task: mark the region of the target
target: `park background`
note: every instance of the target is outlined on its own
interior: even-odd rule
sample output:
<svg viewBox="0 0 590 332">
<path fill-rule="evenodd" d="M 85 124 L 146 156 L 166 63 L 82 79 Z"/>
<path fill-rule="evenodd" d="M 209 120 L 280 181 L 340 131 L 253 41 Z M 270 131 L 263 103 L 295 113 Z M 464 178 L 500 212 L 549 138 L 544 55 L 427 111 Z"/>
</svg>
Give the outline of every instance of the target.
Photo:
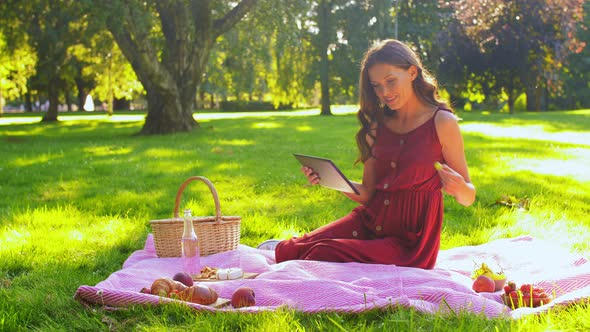
<svg viewBox="0 0 590 332">
<path fill-rule="evenodd" d="M 59 111 L 83 110 L 88 95 L 92 96 L 97 108 L 108 111 L 132 109 L 147 110 L 149 115 L 142 132 L 156 134 L 191 130 L 197 125 L 191 116 L 195 109 L 249 110 L 288 109 L 320 106 L 321 114 L 331 114 L 330 104 L 356 104 L 359 64 L 364 52 L 376 39 L 397 38 L 410 44 L 422 58 L 425 65 L 439 80 L 443 94 L 457 109 L 508 112 L 577 109 L 590 107 L 590 63 L 588 3 L 582 0 L 543 1 L 539 0 L 513 1 L 407 1 L 389 0 L 367 1 L 289 1 L 247 0 L 239 2 L 180 2 L 62 1 L 55 4 L 50 1 L 4 1 L 0 6 L 0 103 L 6 110 L 45 111 L 43 121 L 57 121 Z"/>
<path fill-rule="evenodd" d="M 491 320 L 463 313 L 456 317 L 421 314 L 409 308 L 394 308 L 357 315 L 333 314 L 306 315 L 289 311 L 252 316 L 193 313 L 182 307 L 138 308 L 112 312 L 99 308 L 85 309 L 71 297 L 80 284 L 94 285 L 119 268 L 129 254 L 143 246 L 151 218 L 169 218 L 177 185 L 191 175 L 206 175 L 217 185 L 224 211 L 243 216 L 242 243 L 253 246 L 269 237 L 283 238 L 309 230 L 346 213 L 355 206 L 336 192 L 305 187 L 291 150 L 331 156 L 351 178 L 360 178 L 361 167 L 354 167 L 358 70 L 362 53 L 376 40 L 395 37 L 412 45 L 441 83 L 443 97 L 448 98 L 461 118 L 471 175 L 478 189 L 478 202 L 467 210 L 446 198 L 446 223 L 441 242 L 444 249 L 526 234 L 554 241 L 588 257 L 590 197 L 588 174 L 590 117 L 588 3 L 583 1 L 209 1 L 60 1 L 1 1 L 0 7 L 0 100 L 2 104 L 0 180 L 0 329 L 5 330 L 181 329 L 214 330 L 404 330 L 565 329 L 578 330 L 590 327 L 587 302 L 517 321 Z M 212 215 L 205 188 L 190 188 L 187 204 L 199 215 Z M 89 94 L 96 104 L 94 112 L 82 111 Z"/>
</svg>

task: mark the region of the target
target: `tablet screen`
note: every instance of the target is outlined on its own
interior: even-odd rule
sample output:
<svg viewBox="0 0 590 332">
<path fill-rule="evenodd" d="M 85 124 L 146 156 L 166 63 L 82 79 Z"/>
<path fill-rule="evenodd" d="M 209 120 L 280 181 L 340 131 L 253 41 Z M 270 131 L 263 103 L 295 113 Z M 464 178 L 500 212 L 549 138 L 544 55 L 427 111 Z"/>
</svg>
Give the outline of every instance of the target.
<svg viewBox="0 0 590 332">
<path fill-rule="evenodd" d="M 307 166 L 313 168 L 314 172 L 318 173 L 320 178 L 320 185 L 324 187 L 344 192 L 351 193 L 360 194 L 356 188 L 343 174 L 331 160 L 324 158 L 300 154 L 293 154 L 303 166 Z"/>
</svg>

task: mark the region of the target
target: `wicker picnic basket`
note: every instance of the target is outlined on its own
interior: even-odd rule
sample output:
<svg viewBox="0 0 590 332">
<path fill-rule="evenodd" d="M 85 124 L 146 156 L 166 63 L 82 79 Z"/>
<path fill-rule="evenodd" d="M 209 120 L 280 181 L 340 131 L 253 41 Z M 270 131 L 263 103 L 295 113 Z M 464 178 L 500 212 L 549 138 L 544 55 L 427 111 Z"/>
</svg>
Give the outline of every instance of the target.
<svg viewBox="0 0 590 332">
<path fill-rule="evenodd" d="M 211 181 L 204 177 L 200 176 L 193 176 L 184 181 L 181 185 L 176 195 L 174 209 L 174 218 L 168 219 L 154 220 L 150 220 L 157 257 L 181 257 L 181 239 L 184 227 L 184 221 L 178 212 L 183 191 L 190 182 L 197 180 L 204 182 L 209 187 L 215 203 L 215 216 L 197 217 L 193 217 L 192 221 L 194 226 L 195 231 L 199 240 L 200 254 L 204 256 L 236 249 L 240 240 L 240 229 L 241 217 L 237 216 L 222 216 L 217 192 Z"/>
</svg>

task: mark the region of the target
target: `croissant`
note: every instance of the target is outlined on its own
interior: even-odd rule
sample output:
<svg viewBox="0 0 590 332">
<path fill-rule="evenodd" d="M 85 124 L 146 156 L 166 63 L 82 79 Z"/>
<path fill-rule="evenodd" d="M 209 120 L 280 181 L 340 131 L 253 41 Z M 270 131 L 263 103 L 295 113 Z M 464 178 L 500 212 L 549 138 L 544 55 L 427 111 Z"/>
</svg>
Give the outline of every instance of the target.
<svg viewBox="0 0 590 332">
<path fill-rule="evenodd" d="M 186 288 L 178 293 L 179 298 L 185 301 L 196 303 L 204 305 L 208 305 L 216 302 L 218 298 L 218 295 L 215 290 L 209 287 L 205 286 L 198 285 L 194 285 Z"/>
<path fill-rule="evenodd" d="M 174 291 L 180 292 L 188 288 L 183 284 L 177 281 L 173 280 L 169 278 L 159 278 L 154 281 L 151 286 L 150 290 L 151 294 L 156 295 L 167 297 Z"/>
</svg>

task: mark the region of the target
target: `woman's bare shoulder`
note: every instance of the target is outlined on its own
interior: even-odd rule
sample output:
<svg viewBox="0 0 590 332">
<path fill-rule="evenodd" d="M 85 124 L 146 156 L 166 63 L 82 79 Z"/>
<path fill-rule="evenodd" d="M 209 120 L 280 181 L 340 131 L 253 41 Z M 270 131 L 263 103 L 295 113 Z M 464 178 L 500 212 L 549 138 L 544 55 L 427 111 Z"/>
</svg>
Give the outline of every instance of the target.
<svg viewBox="0 0 590 332">
<path fill-rule="evenodd" d="M 457 127 L 458 123 L 461 119 L 455 114 L 450 111 L 442 109 L 435 114 L 435 119 L 434 117 L 436 127 L 441 129 L 447 127 Z"/>
</svg>

